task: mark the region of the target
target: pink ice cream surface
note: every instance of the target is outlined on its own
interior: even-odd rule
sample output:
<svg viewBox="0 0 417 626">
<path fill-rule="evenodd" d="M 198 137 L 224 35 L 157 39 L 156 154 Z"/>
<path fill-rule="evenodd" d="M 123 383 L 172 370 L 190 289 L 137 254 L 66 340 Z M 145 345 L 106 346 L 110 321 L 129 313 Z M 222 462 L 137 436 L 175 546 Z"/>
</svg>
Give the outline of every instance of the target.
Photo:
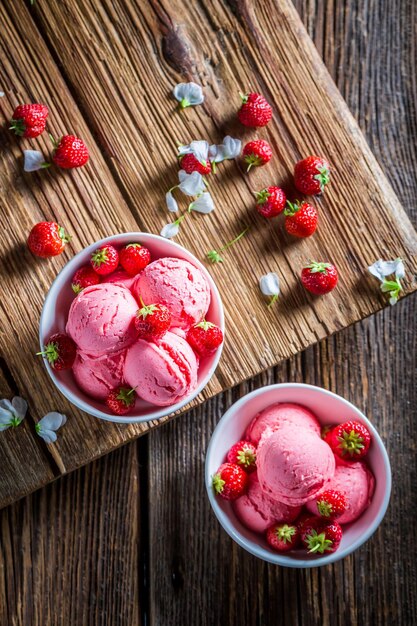
<svg viewBox="0 0 417 626">
<path fill-rule="evenodd" d="M 181 259 L 166 257 L 157 260 L 149 264 L 142 272 L 134 283 L 132 290 L 137 299 L 141 298 L 145 304 L 159 303 L 168 307 L 172 316 L 172 327 L 187 329 L 199 321 L 206 315 L 210 302 L 210 289 L 207 281 L 200 270 L 187 261 Z"/>
<path fill-rule="evenodd" d="M 101 356 L 93 356 L 81 351 L 77 351 L 77 356 L 73 366 L 73 371 L 74 377 L 79 387 L 87 394 L 92 397 L 100 400 L 104 400 L 112 389 L 123 383 L 123 373 L 126 351 L 122 351 Z"/>
<path fill-rule="evenodd" d="M 334 476 L 324 488 L 325 490 L 332 489 L 343 492 L 347 500 L 347 509 L 337 521 L 342 524 L 344 524 L 355 521 L 365 510 L 369 506 L 374 492 L 375 480 L 372 473 L 365 463 L 361 462 L 354 462 L 347 465 L 337 465 Z M 308 502 L 306 506 L 309 511 L 317 513 L 317 508 L 315 502 Z"/>
<path fill-rule="evenodd" d="M 91 355 L 101 355 L 121 350 L 132 344 L 136 337 L 136 333 L 133 321 L 138 307 L 136 300 L 126 288 L 116 284 L 108 283 L 103 283 L 85 288 L 79 293 L 72 303 L 69 312 L 66 330 L 75 342 L 79 349 Z"/>
<path fill-rule="evenodd" d="M 333 453 L 328 444 L 309 428 L 295 428 L 289 425 L 285 425 L 270 434 L 266 432 L 260 441 L 257 451 L 257 460 L 258 476 L 261 486 L 270 496 L 287 504 L 295 506 L 303 504 L 314 497 L 333 476 L 335 471 L 335 462 Z"/>
<path fill-rule="evenodd" d="M 319 435 L 321 431 L 320 425 L 313 413 L 304 407 L 293 403 L 279 403 L 270 406 L 257 414 L 252 421 L 246 431 L 246 438 L 257 446 L 261 438 L 266 429 L 270 429 L 270 432 L 284 425 L 288 424 L 294 427 L 307 428 Z"/>
<path fill-rule="evenodd" d="M 290 522 L 296 519 L 301 511 L 301 507 L 297 506 L 290 506 L 273 499 L 262 490 L 256 471 L 249 476 L 249 484 L 247 493 L 233 502 L 233 507 L 237 516 L 246 527 L 253 531 L 262 533 L 275 523 L 281 521 Z"/>
<path fill-rule="evenodd" d="M 131 276 L 123 270 L 117 270 L 112 273 L 108 275 L 103 277 L 101 283 L 114 283 L 125 287 L 130 290 L 133 284 L 137 277 L 138 276 Z"/>
<path fill-rule="evenodd" d="M 129 386 L 135 387 L 138 395 L 148 402 L 160 406 L 168 406 L 178 402 L 191 392 L 197 386 L 197 373 L 198 365 L 196 357 L 192 349 L 184 339 L 173 333 L 168 332 L 156 343 L 139 339 L 127 352 L 124 371 L 124 377 Z"/>
</svg>

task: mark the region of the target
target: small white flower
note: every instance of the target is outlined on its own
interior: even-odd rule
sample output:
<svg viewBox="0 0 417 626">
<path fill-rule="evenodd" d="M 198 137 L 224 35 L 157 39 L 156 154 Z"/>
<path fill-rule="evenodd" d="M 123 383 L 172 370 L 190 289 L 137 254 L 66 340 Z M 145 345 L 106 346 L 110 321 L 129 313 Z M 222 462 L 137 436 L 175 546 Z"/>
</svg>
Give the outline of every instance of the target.
<svg viewBox="0 0 417 626">
<path fill-rule="evenodd" d="M 2 91 L 0 91 L 0 97 L 4 97 L 5 95 L 6 94 Z"/>
<path fill-rule="evenodd" d="M 398 258 L 391 261 L 384 261 L 381 259 L 377 260 L 374 264 L 368 267 L 368 271 L 381 282 L 380 288 L 383 293 L 388 293 L 390 297 L 388 302 L 392 305 L 397 303 L 402 287 L 400 280 L 405 277 L 405 268 L 402 259 Z M 395 280 L 386 280 L 389 275 L 395 275 Z"/>
<path fill-rule="evenodd" d="M 171 191 L 166 192 L 166 205 L 169 211 L 172 212 L 177 212 L 179 209 L 178 204 L 173 195 Z"/>
<path fill-rule="evenodd" d="M 203 103 L 204 99 L 203 91 L 201 86 L 192 82 L 187 83 L 180 83 L 175 86 L 173 92 L 174 97 L 180 104 L 180 108 L 185 108 L 189 106 L 193 106 L 198 105 Z"/>
<path fill-rule="evenodd" d="M 37 171 L 38 170 L 43 169 L 45 160 L 41 152 L 34 150 L 24 150 L 24 171 L 29 172 Z"/>
<path fill-rule="evenodd" d="M 0 400 L 0 432 L 12 427 L 18 426 L 25 417 L 27 409 L 27 402 L 22 398 L 16 395 L 12 400 L 4 399 Z"/>
<path fill-rule="evenodd" d="M 259 286 L 262 293 L 267 296 L 272 297 L 268 306 L 271 306 L 277 299 L 279 295 L 280 291 L 279 278 L 277 274 L 273 272 L 267 274 L 262 276 L 259 281 Z"/>
<path fill-rule="evenodd" d="M 187 196 L 194 196 L 198 195 L 204 191 L 206 187 L 203 178 L 201 174 L 195 171 L 188 175 L 183 169 L 178 172 L 179 182 L 178 188 Z"/>
<path fill-rule="evenodd" d="M 56 431 L 57 431 L 66 423 L 67 419 L 65 415 L 57 412 L 51 412 L 47 414 L 36 424 L 35 429 L 37 433 L 47 444 L 54 443 L 57 439 Z"/>
<path fill-rule="evenodd" d="M 213 144 L 209 146 L 208 157 L 209 155 L 210 160 L 214 160 L 215 156 L 216 157 L 218 150 L 218 146 L 215 144 Z"/>
<path fill-rule="evenodd" d="M 223 143 L 215 147 L 216 149 L 214 157 L 211 160 L 217 163 L 221 162 L 225 160 L 235 159 L 240 155 L 241 151 L 241 140 L 232 138 L 231 136 L 226 136 L 223 141 Z M 213 151 L 214 153 L 214 149 L 212 145 Z"/>
<path fill-rule="evenodd" d="M 196 140 L 187 145 L 183 145 L 178 147 L 178 152 L 180 156 L 191 153 L 196 157 L 198 161 L 204 163 L 208 160 L 209 150 L 209 145 L 207 141 L 201 140 Z"/>
<path fill-rule="evenodd" d="M 166 224 L 162 229 L 160 232 L 160 235 L 168 239 L 171 239 L 178 235 L 180 229 L 180 225 L 185 216 L 183 215 L 175 221 L 171 223 Z"/>
<path fill-rule="evenodd" d="M 213 211 L 215 207 L 214 208 L 214 203 L 211 194 L 208 192 L 203 192 L 198 198 L 189 205 L 188 210 L 191 211 L 196 211 L 200 213 L 207 214 Z"/>
</svg>

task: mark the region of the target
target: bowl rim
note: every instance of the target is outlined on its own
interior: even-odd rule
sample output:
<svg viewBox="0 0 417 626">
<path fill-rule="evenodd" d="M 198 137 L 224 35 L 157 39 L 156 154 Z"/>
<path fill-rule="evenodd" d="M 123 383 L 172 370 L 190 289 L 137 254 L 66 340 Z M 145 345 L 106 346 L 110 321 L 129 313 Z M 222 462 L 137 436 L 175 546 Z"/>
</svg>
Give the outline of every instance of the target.
<svg viewBox="0 0 417 626">
<path fill-rule="evenodd" d="M 80 257 L 102 245 L 119 238 L 128 239 L 132 237 L 158 241 L 173 247 L 174 251 L 171 256 L 175 256 L 175 250 L 184 252 L 191 257 L 197 268 L 201 270 L 208 281 L 212 296 L 216 301 L 219 311 L 219 326 L 225 336 L 225 329 L 224 308 L 217 285 L 205 266 L 188 249 L 173 241 L 155 234 L 138 231 L 130 231 L 125 233 L 119 233 L 105 237 L 85 247 L 73 256 L 63 267 L 53 281 L 46 295 L 42 309 L 39 324 L 39 342 L 41 352 L 43 348 L 44 327 L 49 298 L 61 289 L 61 284 L 73 274 L 78 261 Z M 113 416 L 99 410 L 85 401 L 72 394 L 61 382 L 46 359 L 42 359 L 52 381 L 57 388 L 70 402 L 83 411 L 97 418 L 120 424 L 144 423 L 164 418 L 180 410 L 195 399 L 207 385 L 218 366 L 224 345 L 224 340 L 215 354 L 213 362 L 204 378 L 195 390 L 179 402 L 167 407 L 155 407 L 157 410 L 145 416 L 129 415 L 125 417 Z"/>
<path fill-rule="evenodd" d="M 365 415 L 352 403 L 336 393 L 317 386 L 303 383 L 276 383 L 278 384 L 267 385 L 246 394 L 229 407 L 217 424 L 213 432 L 207 449 L 205 463 L 205 481 L 208 498 L 215 515 L 223 528 L 232 539 L 245 550 L 257 557 L 272 564 L 295 568 L 308 568 L 324 566 L 339 561 L 355 551 L 371 537 L 383 520 L 390 501 L 392 479 L 390 461 L 384 444 L 377 430 Z M 220 436 L 219 426 L 223 420 L 228 421 L 250 399 L 271 390 L 285 388 L 314 389 L 319 393 L 337 398 L 348 407 L 356 412 L 370 430 L 374 440 L 380 451 L 387 478 L 385 486 L 384 497 L 376 516 L 361 537 L 345 548 L 315 560 L 309 560 L 295 559 L 290 556 L 278 553 L 274 554 L 263 547 L 250 545 L 235 528 L 228 515 L 221 509 L 213 492 L 211 482 L 211 475 L 209 469 L 209 462 L 212 451 L 215 447 Z"/>
</svg>

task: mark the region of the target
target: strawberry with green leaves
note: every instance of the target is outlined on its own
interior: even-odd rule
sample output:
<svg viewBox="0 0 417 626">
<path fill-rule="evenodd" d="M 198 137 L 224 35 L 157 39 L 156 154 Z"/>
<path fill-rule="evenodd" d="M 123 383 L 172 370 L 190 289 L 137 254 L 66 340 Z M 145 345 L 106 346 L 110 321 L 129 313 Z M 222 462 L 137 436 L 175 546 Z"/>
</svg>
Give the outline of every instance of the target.
<svg viewBox="0 0 417 626">
<path fill-rule="evenodd" d="M 267 188 L 263 189 L 259 192 L 255 192 L 257 200 L 256 203 L 256 208 L 259 214 L 269 219 L 278 215 L 285 209 L 286 201 L 286 196 L 284 191 L 280 188 L 276 186 L 270 186 Z"/>
<path fill-rule="evenodd" d="M 76 357 L 76 344 L 69 336 L 63 333 L 56 333 L 51 336 L 46 343 L 43 350 L 36 355 L 43 356 L 54 370 L 59 371 L 71 369 Z"/>
<path fill-rule="evenodd" d="M 272 117 L 272 108 L 263 96 L 258 93 L 251 92 L 247 94 L 241 94 L 242 105 L 238 112 L 238 119 L 244 126 L 251 127 L 262 127 L 268 124 Z"/>
<path fill-rule="evenodd" d="M 304 267 L 301 273 L 301 281 L 304 287 L 310 292 L 315 295 L 323 295 L 332 291 L 336 286 L 338 282 L 338 273 L 336 267 L 331 263 L 311 261 L 308 265 Z"/>
<path fill-rule="evenodd" d="M 334 427 L 326 436 L 326 440 L 332 449 L 334 454 L 339 458 L 345 461 L 357 461 L 362 459 L 368 452 L 371 442 L 371 436 L 369 430 L 365 425 L 358 421 L 350 420 Z"/>
<path fill-rule="evenodd" d="M 106 399 L 106 403 L 108 407 L 113 414 L 120 415 L 126 415 L 134 407 L 136 399 L 136 394 L 135 389 L 130 388 L 123 386 L 119 386 L 110 392 Z"/>
<path fill-rule="evenodd" d="M 74 293 L 77 294 L 87 287 L 99 284 L 101 279 L 97 272 L 90 266 L 83 266 L 76 271 L 74 275 L 72 280 L 71 287 Z"/>
<path fill-rule="evenodd" d="M 187 334 L 187 340 L 193 349 L 198 353 L 200 357 L 205 357 L 214 353 L 223 342 L 223 333 L 221 329 L 213 323 L 209 322 L 204 319 L 190 328 Z"/>
<path fill-rule="evenodd" d="M 235 500 L 241 496 L 246 492 L 248 484 L 248 475 L 239 465 L 228 463 L 224 463 L 220 467 L 212 479 L 212 484 L 215 494 L 226 500 Z"/>
<path fill-rule="evenodd" d="M 248 173 L 252 167 L 258 167 L 263 166 L 271 160 L 272 156 L 272 150 L 269 144 L 264 140 L 255 140 L 247 143 L 244 147 L 242 152 L 245 163 L 248 165 L 247 170 Z"/>
<path fill-rule="evenodd" d="M 29 250 L 36 256 L 43 258 L 47 258 L 59 255 L 63 252 L 66 243 L 68 243 L 72 238 L 66 234 L 64 229 L 55 222 L 40 222 L 33 227 L 29 235 L 27 243 Z"/>
<path fill-rule="evenodd" d="M 161 338 L 170 328 L 172 316 L 168 308 L 161 304 L 154 304 L 146 305 L 141 301 L 142 307 L 137 311 L 135 319 L 135 326 L 138 332 L 139 338 L 149 341 L 155 341 Z"/>
<path fill-rule="evenodd" d="M 269 545 L 275 550 L 282 553 L 287 552 L 297 547 L 300 541 L 300 536 L 299 531 L 296 525 L 284 523 L 278 523 L 267 529 L 266 535 L 266 539 Z"/>
<path fill-rule="evenodd" d="M 325 186 L 330 182 L 330 170 L 328 162 L 324 158 L 312 155 L 296 163 L 294 170 L 294 182 L 297 190 L 306 195 L 317 195 L 323 193 Z"/>
<path fill-rule="evenodd" d="M 242 440 L 233 445 L 230 449 L 227 455 L 227 462 L 241 466 L 246 472 L 251 473 L 256 469 L 256 447 L 249 441 Z"/>
<path fill-rule="evenodd" d="M 284 225 L 287 232 L 292 235 L 299 238 L 305 238 L 311 236 L 316 231 L 318 222 L 318 213 L 314 206 L 304 201 L 300 203 L 297 199 L 294 204 L 287 200 L 287 206 L 284 211 L 285 218 Z"/>
<path fill-rule="evenodd" d="M 319 494 L 314 500 L 317 508 L 317 512 L 320 517 L 334 520 L 339 518 L 347 510 L 347 500 L 345 495 L 340 491 L 332 489 L 327 489 Z"/>
<path fill-rule="evenodd" d="M 119 252 L 119 260 L 120 264 L 123 268 L 130 276 L 134 276 L 140 272 L 150 263 L 151 259 L 150 251 L 146 247 L 142 246 L 138 243 L 132 243 L 123 247 Z"/>
<path fill-rule="evenodd" d="M 103 276 L 111 274 L 112 272 L 116 270 L 119 264 L 119 255 L 117 249 L 108 243 L 107 245 L 103 245 L 96 249 L 91 255 L 90 263 L 94 271 L 98 274 Z"/>
<path fill-rule="evenodd" d="M 18 136 L 26 138 L 33 138 L 37 137 L 43 133 L 46 127 L 46 122 L 49 112 L 48 107 L 42 104 L 37 103 L 33 104 L 29 104 L 19 105 L 14 112 L 10 124 L 10 129 Z"/>
</svg>

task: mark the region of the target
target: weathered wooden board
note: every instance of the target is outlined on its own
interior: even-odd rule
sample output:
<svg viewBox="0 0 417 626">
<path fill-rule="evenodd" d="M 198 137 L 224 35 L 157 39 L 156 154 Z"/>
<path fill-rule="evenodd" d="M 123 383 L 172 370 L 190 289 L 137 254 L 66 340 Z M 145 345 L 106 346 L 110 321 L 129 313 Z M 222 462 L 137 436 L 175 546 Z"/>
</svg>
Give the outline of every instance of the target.
<svg viewBox="0 0 417 626">
<path fill-rule="evenodd" d="M 247 138 L 258 135 L 269 139 L 276 155 L 270 165 L 247 176 L 239 163 L 226 163 L 209 183 L 218 209 L 209 216 L 189 216 L 177 240 L 203 259 L 207 251 L 233 238 L 245 225 L 251 227 L 248 235 L 225 257 L 225 264 L 210 267 L 224 299 L 228 337 L 218 372 L 198 401 L 233 386 L 324 337 L 380 309 L 386 302 L 364 268 L 378 257 L 403 256 L 408 266 L 407 294 L 415 289 L 417 237 L 322 63 L 291 4 L 286 0 L 255 3 L 190 2 L 185 12 L 183 2 L 141 2 L 117 1 L 38 2 L 32 10 L 8 0 L 0 6 L 2 60 L 0 83 L 7 96 L 0 101 L 5 120 L 19 101 L 44 100 L 51 108 L 50 130 L 57 135 L 71 130 L 85 139 L 93 155 L 87 168 L 69 173 L 22 174 L 21 148 L 40 145 L 46 152 L 47 140 L 21 142 L 2 131 L 2 190 L 4 209 L 1 215 L 2 285 L 2 330 L 0 348 L 16 388 L 28 399 L 35 421 L 50 409 L 60 409 L 71 417 L 56 445 L 47 448 L 55 475 L 67 472 L 145 432 L 149 426 L 121 426 L 105 424 L 73 409 L 54 389 L 40 363 L 34 360 L 39 314 L 50 282 L 72 253 L 101 236 L 130 229 L 158 231 L 170 218 L 164 207 L 164 192 L 176 182 L 176 143 L 204 137 L 218 143 L 226 133 Z M 284 234 L 279 222 L 265 222 L 254 212 L 252 190 L 276 182 L 293 192 L 290 177 L 294 161 L 311 152 L 325 153 L 333 165 L 333 182 L 324 198 L 317 201 L 321 219 L 319 231 L 311 240 L 295 242 Z M 55 218 L 76 236 L 64 256 L 49 262 L 35 262 L 23 247 L 30 226 L 43 217 Z M 308 258 L 333 259 L 342 276 L 337 290 L 324 299 L 311 299 L 300 287 L 297 274 Z M 239 90 L 250 88 L 261 90 L 274 106 L 274 122 L 258 133 L 245 131 L 234 122 Z M 191 78 L 204 85 L 206 99 L 203 106 L 178 113 L 170 94 L 174 83 Z M 268 310 L 258 291 L 258 277 L 270 270 L 279 271 L 283 293 L 275 309 Z M 29 470 L 31 487 L 16 486 L 4 473 L 0 477 L 0 505 L 50 480 Z M 13 447 L 24 446 L 14 431 Z"/>
</svg>

